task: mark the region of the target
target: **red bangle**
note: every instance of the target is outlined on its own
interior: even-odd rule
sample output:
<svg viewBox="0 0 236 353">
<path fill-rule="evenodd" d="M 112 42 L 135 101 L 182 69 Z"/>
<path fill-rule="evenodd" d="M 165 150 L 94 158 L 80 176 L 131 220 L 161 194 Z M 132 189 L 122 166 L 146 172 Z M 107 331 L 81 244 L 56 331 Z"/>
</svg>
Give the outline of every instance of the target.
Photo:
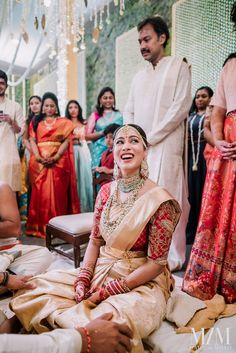
<svg viewBox="0 0 236 353">
<path fill-rule="evenodd" d="M 98 291 L 99 297 L 101 301 L 103 301 L 107 299 L 110 295 L 110 294 L 106 287 L 101 287 Z"/>
<path fill-rule="evenodd" d="M 81 328 L 86 336 L 87 344 L 87 348 L 86 353 L 90 353 L 91 349 L 91 337 L 89 332 L 87 328 L 85 327 L 81 327 Z"/>
</svg>

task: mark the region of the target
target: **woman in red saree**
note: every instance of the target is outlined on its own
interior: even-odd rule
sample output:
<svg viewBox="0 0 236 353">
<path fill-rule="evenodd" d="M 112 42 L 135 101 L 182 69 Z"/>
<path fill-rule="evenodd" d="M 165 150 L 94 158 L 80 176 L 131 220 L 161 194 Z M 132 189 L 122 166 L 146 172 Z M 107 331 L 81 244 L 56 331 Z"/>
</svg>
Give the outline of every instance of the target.
<svg viewBox="0 0 236 353">
<path fill-rule="evenodd" d="M 74 128 L 73 123 L 67 119 L 59 117 L 59 110 L 57 98 L 53 93 L 48 92 L 43 96 L 41 113 L 35 127 L 30 126 L 30 139 L 32 154 L 29 163 L 29 172 L 32 185 L 32 191 L 27 224 L 26 234 L 45 238 L 47 222 L 53 217 L 73 213 L 79 213 L 80 209 L 79 204 L 74 166 L 72 146 L 70 142 L 69 137 Z"/>
<path fill-rule="evenodd" d="M 210 104 L 214 106 L 211 119 L 211 126 L 215 144 L 215 147 L 211 155 L 209 162 L 202 200 L 201 211 L 195 241 L 193 245 L 189 263 L 185 275 L 183 285 L 183 290 L 189 294 L 204 300 L 210 299 L 217 293 L 222 294 L 228 303 L 232 303 L 236 301 L 236 52 L 226 60 L 217 85 L 215 94 Z"/>
</svg>

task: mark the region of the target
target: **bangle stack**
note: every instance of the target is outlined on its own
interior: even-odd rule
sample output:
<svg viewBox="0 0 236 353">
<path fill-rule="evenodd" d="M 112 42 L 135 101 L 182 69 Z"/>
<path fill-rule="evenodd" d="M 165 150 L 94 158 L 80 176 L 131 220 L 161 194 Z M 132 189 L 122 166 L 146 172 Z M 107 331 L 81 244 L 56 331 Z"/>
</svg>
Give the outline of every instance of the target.
<svg viewBox="0 0 236 353">
<path fill-rule="evenodd" d="M 106 285 L 99 290 L 99 296 L 101 301 L 105 300 L 106 299 L 110 296 L 119 294 L 123 294 L 129 292 L 130 292 L 130 288 L 129 288 L 125 279 L 116 279 L 112 281 L 111 281 Z"/>
<path fill-rule="evenodd" d="M 84 267 L 86 268 L 81 268 L 79 274 L 74 283 L 74 289 L 76 289 L 76 287 L 78 284 L 79 283 L 83 283 L 85 287 L 89 288 L 90 286 L 91 279 L 93 275 L 93 269 L 88 267 Z"/>
<path fill-rule="evenodd" d="M 107 287 L 104 287 L 100 288 L 98 292 L 100 301 L 103 301 L 107 299 L 110 295 L 110 294 L 106 288 Z"/>
<path fill-rule="evenodd" d="M 9 274 L 6 270 L 4 273 L 3 271 L 3 279 L 1 283 L 0 282 L 0 286 L 1 286 L 5 287 L 7 285 L 9 278 Z"/>
<path fill-rule="evenodd" d="M 91 349 L 91 337 L 87 328 L 85 327 L 81 327 L 81 328 L 83 331 L 86 337 L 87 344 L 87 348 L 86 353 L 90 353 Z"/>
</svg>

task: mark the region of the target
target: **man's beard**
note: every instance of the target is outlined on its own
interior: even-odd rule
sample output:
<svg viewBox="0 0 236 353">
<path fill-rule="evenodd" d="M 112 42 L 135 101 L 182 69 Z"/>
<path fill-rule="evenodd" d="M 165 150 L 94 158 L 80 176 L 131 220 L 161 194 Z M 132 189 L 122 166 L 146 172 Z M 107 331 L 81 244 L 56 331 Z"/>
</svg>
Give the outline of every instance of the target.
<svg viewBox="0 0 236 353">
<path fill-rule="evenodd" d="M 0 92 L 0 97 L 3 97 L 5 94 L 5 90 L 4 92 Z"/>
</svg>

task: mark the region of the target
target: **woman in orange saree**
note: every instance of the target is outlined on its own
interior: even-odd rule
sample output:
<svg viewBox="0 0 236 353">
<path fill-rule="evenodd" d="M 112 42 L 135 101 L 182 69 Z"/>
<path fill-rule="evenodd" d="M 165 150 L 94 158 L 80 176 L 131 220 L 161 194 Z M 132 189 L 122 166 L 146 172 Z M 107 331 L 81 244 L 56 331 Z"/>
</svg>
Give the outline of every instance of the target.
<svg viewBox="0 0 236 353">
<path fill-rule="evenodd" d="M 183 285 L 183 290 L 189 294 L 204 300 L 210 299 L 217 293 L 223 295 L 227 303 L 234 303 L 236 300 L 236 83 L 236 52 L 229 57 L 220 75 L 215 94 L 210 104 L 214 106 L 211 119 L 211 126 L 215 144 L 215 148 L 212 152 L 207 168 L 207 173 L 202 200 L 201 211 L 196 235 L 187 269 L 186 270 Z"/>
<path fill-rule="evenodd" d="M 30 127 L 30 140 L 32 152 L 29 163 L 29 173 L 32 185 L 32 192 L 27 223 L 26 234 L 45 238 L 47 222 L 53 217 L 73 213 L 79 213 L 80 209 L 78 200 L 72 146 L 69 139 L 70 135 L 74 128 L 73 123 L 67 119 L 59 117 L 59 110 L 57 98 L 54 94 L 48 92 L 43 96 L 41 113 L 34 129 L 32 125 Z"/>
<path fill-rule="evenodd" d="M 116 181 L 105 185 L 100 189 L 95 206 L 93 231 L 86 252 L 82 268 L 70 271 L 60 271 L 50 272 L 32 279 L 36 285 L 35 291 L 20 291 L 10 304 L 27 331 L 34 330 L 39 333 L 57 327 L 74 327 L 85 324 L 103 313 L 112 312 L 112 321 L 126 323 L 131 329 L 133 333 L 133 340 L 132 353 L 140 353 L 144 351 L 142 342 L 151 332 L 159 327 L 165 316 L 166 304 L 174 284 L 172 277 L 167 264 L 167 258 L 172 236 L 180 215 L 180 209 L 178 204 L 166 190 L 158 186 L 149 179 L 147 173 L 147 163 L 145 159 L 147 144 L 145 134 L 141 128 L 131 124 L 120 128 L 116 133 L 114 143 L 114 157 L 117 164 L 115 169 Z"/>
</svg>

